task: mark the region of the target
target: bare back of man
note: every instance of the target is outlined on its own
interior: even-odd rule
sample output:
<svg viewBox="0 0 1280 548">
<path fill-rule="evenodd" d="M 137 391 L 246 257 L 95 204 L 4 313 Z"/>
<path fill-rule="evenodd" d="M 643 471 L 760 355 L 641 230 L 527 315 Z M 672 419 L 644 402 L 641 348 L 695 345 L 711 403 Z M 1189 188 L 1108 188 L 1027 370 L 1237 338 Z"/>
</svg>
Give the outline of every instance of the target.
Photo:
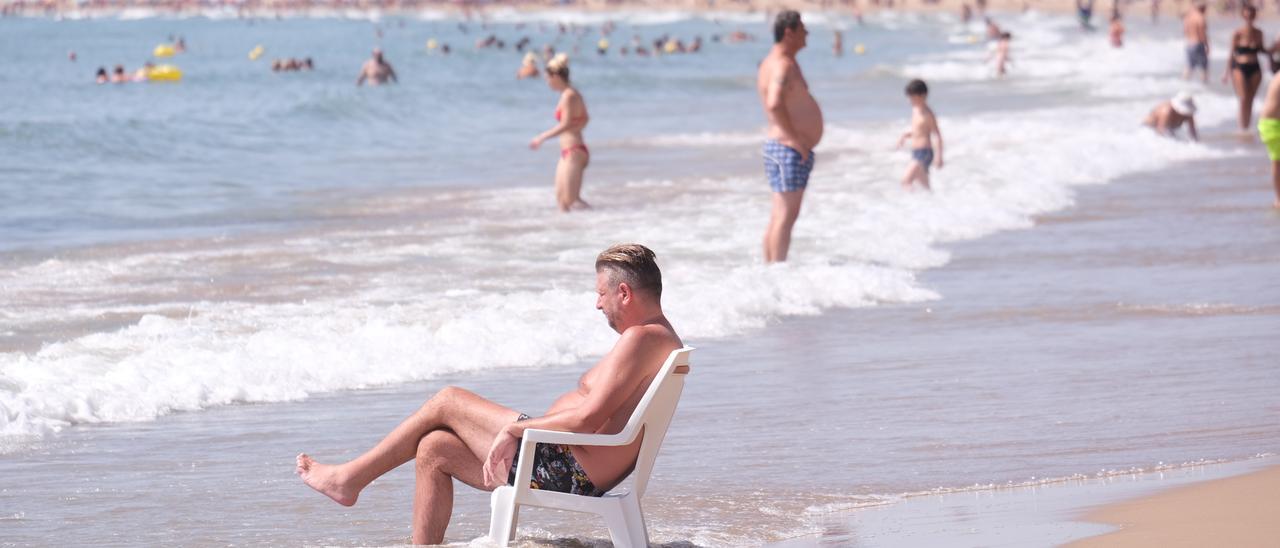
<svg viewBox="0 0 1280 548">
<path fill-rule="evenodd" d="M 343 505 L 354 506 L 362 490 L 377 478 L 408 461 L 416 461 L 412 539 L 415 544 L 440 544 L 452 515 L 454 478 L 477 489 L 491 490 L 508 482 L 522 433 L 529 428 L 583 433 L 614 434 L 621 431 L 668 354 L 684 345 L 662 312 L 660 304 L 661 282 L 644 281 L 659 276 L 652 252 L 642 246 L 628 244 L 609 248 L 597 260 L 597 306 L 620 336 L 612 350 L 582 376 L 576 388 L 560 396 L 542 417 L 522 419 L 522 414 L 461 388 L 447 387 L 438 392 L 371 449 L 347 463 L 332 465 L 319 463 L 306 454 L 298 455 L 296 471 L 307 485 Z M 640 442 L 618 448 L 568 446 L 563 468 L 580 469 L 591 492 L 575 494 L 603 494 L 625 478 L 636 462 Z M 629 275 L 627 260 L 641 264 L 641 275 Z M 557 488 L 554 477 L 546 489 L 575 492 Z M 656 273 L 646 279 L 643 272 Z"/>
</svg>

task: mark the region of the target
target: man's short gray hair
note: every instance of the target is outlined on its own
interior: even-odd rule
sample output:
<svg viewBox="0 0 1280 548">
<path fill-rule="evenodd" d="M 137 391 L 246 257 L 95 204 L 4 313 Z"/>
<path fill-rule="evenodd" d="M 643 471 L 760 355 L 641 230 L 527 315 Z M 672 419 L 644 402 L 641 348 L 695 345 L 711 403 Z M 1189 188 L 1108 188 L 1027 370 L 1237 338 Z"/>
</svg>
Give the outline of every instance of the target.
<svg viewBox="0 0 1280 548">
<path fill-rule="evenodd" d="M 595 264 L 597 272 L 607 270 L 610 274 L 610 284 L 625 282 L 634 290 L 650 292 L 655 298 L 660 298 L 662 290 L 661 272 L 656 262 L 656 253 L 641 244 L 619 244 L 610 247 L 598 255 Z"/>
<path fill-rule="evenodd" d="M 800 13 L 794 10 L 784 10 L 775 17 L 774 30 L 775 43 L 781 42 L 785 34 L 785 30 L 789 29 L 794 30 L 798 28 L 801 22 L 801 18 Z"/>
</svg>

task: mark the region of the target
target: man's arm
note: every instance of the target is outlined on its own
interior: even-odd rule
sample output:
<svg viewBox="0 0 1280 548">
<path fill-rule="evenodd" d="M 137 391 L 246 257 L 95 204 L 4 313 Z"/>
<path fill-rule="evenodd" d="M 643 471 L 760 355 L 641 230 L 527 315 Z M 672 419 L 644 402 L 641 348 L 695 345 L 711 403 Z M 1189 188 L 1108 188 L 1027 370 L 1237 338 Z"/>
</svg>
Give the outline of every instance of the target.
<svg viewBox="0 0 1280 548">
<path fill-rule="evenodd" d="M 636 389 L 644 378 L 643 360 L 649 358 L 643 350 L 650 346 L 643 331 L 627 331 L 620 339 L 612 351 L 597 364 L 599 382 L 594 384 L 585 401 L 579 406 L 541 417 L 511 423 L 496 435 L 482 467 L 483 478 L 487 485 L 496 486 L 506 481 L 506 473 L 518 450 L 515 440 L 524 436 L 525 429 L 533 429 L 585 433 L 593 433 L 603 426 L 607 421 Z"/>
<path fill-rule="evenodd" d="M 1189 134 L 1193 141 L 1198 141 L 1198 133 L 1196 128 L 1195 121 L 1193 117 L 1189 117 L 1187 120 Z"/>
<path fill-rule="evenodd" d="M 392 66 L 388 63 L 386 66 L 390 80 L 395 83 L 398 83 L 398 79 L 397 75 Z"/>
<path fill-rule="evenodd" d="M 783 62 L 778 72 L 772 76 L 766 88 L 765 101 L 765 109 L 770 122 L 781 130 L 784 144 L 794 148 L 801 153 L 802 160 L 807 162 L 811 151 L 808 144 L 801 142 L 795 131 L 786 108 L 784 97 L 787 86 L 792 84 L 794 66 L 789 62 Z"/>
<path fill-rule="evenodd" d="M 367 77 L 367 64 L 362 65 L 360 73 L 356 82 L 356 86 L 362 86 Z"/>
</svg>

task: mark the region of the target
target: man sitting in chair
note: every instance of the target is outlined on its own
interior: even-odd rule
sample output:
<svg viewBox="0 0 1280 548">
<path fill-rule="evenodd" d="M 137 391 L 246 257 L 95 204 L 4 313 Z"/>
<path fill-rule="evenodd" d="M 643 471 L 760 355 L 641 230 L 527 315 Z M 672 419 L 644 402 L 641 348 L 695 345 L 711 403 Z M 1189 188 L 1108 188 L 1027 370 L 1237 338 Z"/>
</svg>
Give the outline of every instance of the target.
<svg viewBox="0 0 1280 548">
<path fill-rule="evenodd" d="M 296 472 L 309 486 L 345 506 L 354 505 L 362 489 L 387 472 L 411 460 L 416 460 L 412 537 L 413 544 L 441 544 L 452 513 L 454 478 L 478 489 L 490 490 L 513 481 L 520 439 L 527 428 L 594 434 L 616 434 L 622 430 L 669 353 L 684 346 L 660 308 L 661 275 L 653 252 L 640 244 L 611 246 L 596 258 L 597 307 L 620 337 L 614 347 L 579 379 L 578 387 L 560 396 L 542 417 L 532 418 L 453 385 L 442 389 L 369 451 L 344 464 L 321 464 L 305 454 L 298 455 Z M 622 481 L 635 465 L 642 436 L 629 446 L 591 447 L 538 444 L 531 488 L 599 497 Z"/>
</svg>

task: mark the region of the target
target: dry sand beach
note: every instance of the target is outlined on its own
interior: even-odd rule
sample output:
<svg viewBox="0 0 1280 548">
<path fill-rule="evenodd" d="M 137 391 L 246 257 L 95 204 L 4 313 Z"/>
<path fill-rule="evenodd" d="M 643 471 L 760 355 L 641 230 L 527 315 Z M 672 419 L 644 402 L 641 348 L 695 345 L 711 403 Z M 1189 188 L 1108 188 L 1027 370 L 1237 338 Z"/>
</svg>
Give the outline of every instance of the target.
<svg viewBox="0 0 1280 548">
<path fill-rule="evenodd" d="M 1280 467 L 1272 466 L 1263 470 L 1234 477 L 1189 485 L 1139 499 L 1106 506 L 1090 512 L 1084 519 L 1118 526 L 1119 531 L 1072 543 L 1067 546 L 1079 548 L 1129 548 L 1162 546 L 1175 547 L 1210 546 L 1263 547 L 1276 546 L 1280 539 L 1280 482 Z"/>
</svg>

